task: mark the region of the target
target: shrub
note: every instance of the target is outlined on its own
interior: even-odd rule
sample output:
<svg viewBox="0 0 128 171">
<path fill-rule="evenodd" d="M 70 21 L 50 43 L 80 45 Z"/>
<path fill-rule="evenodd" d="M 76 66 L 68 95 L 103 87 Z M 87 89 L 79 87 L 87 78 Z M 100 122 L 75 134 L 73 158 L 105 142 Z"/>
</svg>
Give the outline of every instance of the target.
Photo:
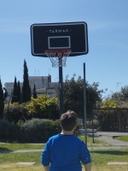
<svg viewBox="0 0 128 171">
<path fill-rule="evenodd" d="M 21 135 L 20 130 L 18 126 L 6 120 L 0 120 L 0 134 L 1 140 L 6 140 L 4 139 L 9 140 L 15 140 L 13 141 L 19 140 Z"/>
<path fill-rule="evenodd" d="M 50 136 L 51 136 L 55 134 L 60 132 L 60 126 L 59 122 L 45 119 L 36 119 L 34 118 L 30 120 L 25 122 L 21 127 L 23 136 L 23 141 L 26 142 L 36 143 L 39 142 L 46 142 Z"/>
<path fill-rule="evenodd" d="M 27 111 L 24 106 L 24 104 L 22 105 L 23 104 L 13 103 L 15 104 L 10 104 L 9 108 L 6 104 L 4 111 L 4 118 L 11 122 L 16 123 L 20 120 L 24 120 L 25 121 L 27 119 L 31 118 L 27 113 Z"/>
<path fill-rule="evenodd" d="M 5 131 L 8 126 L 8 124 L 9 124 L 7 120 L 4 120 L 0 119 L 0 136 L 1 138 L 5 138 Z"/>
<path fill-rule="evenodd" d="M 36 99 L 32 97 L 31 100 L 31 102 L 27 104 L 25 108 L 26 108 L 29 114 L 30 115 L 35 118 L 49 119 L 53 119 L 54 120 L 59 118 L 59 110 L 58 105 L 59 99 L 56 97 L 52 97 L 54 98 L 49 97 L 46 95 L 40 95 L 40 97 L 39 95 L 37 99 L 36 97 Z"/>
</svg>

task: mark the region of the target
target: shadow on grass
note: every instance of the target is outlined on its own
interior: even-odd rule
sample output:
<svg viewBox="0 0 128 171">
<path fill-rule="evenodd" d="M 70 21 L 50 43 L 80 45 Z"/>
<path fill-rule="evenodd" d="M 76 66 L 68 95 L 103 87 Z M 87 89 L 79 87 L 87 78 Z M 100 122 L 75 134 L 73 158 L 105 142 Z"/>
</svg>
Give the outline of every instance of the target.
<svg viewBox="0 0 128 171">
<path fill-rule="evenodd" d="M 107 150 L 102 151 L 104 150 L 101 151 L 101 150 L 97 151 L 91 151 L 91 153 L 104 154 L 117 155 L 128 155 L 128 150 L 124 151 L 116 150 L 110 150 L 112 151 L 109 150 L 105 151 Z"/>
<path fill-rule="evenodd" d="M 0 153 L 8 153 L 13 152 L 13 150 L 9 150 L 6 148 L 4 148 L 0 147 Z"/>
</svg>

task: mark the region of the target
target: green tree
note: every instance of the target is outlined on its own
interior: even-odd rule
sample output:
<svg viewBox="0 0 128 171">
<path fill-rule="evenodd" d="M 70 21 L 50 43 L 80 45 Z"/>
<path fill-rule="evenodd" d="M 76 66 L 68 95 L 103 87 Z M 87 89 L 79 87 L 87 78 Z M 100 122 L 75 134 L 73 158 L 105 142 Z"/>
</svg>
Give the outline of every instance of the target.
<svg viewBox="0 0 128 171">
<path fill-rule="evenodd" d="M 37 98 L 36 87 L 34 83 L 33 94 L 33 98 Z"/>
<path fill-rule="evenodd" d="M 106 100 L 102 102 L 101 108 L 118 108 L 118 104 L 114 101 L 110 99 L 106 99 Z"/>
<path fill-rule="evenodd" d="M 63 88 L 64 86 L 64 107 L 65 111 L 71 109 L 69 110 L 74 110 L 79 116 L 83 118 L 84 108 L 84 92 L 83 94 L 84 86 L 84 81 L 79 75 L 78 79 L 75 80 L 75 75 L 76 77 L 75 73 L 72 78 L 69 80 L 67 75 Z M 101 93 L 104 91 L 98 89 L 99 84 L 98 83 L 94 83 L 91 85 L 86 82 L 86 98 L 87 116 L 88 118 L 92 117 L 91 114 L 92 114 L 92 110 L 94 109 L 96 105 L 96 101 L 100 101 L 101 99 Z"/>
<path fill-rule="evenodd" d="M 128 86 L 121 87 L 121 90 L 118 92 L 116 92 L 111 95 L 111 99 L 113 99 L 115 101 L 127 101 L 128 99 Z"/>
<path fill-rule="evenodd" d="M 21 101 L 21 91 L 20 84 L 19 80 L 17 84 L 17 80 L 15 76 L 14 82 L 14 86 L 12 94 L 12 98 L 11 103 L 18 102 L 20 105 Z"/>
<path fill-rule="evenodd" d="M 18 102 L 17 94 L 18 94 L 17 80 L 15 76 L 13 89 L 12 96 L 12 98 L 11 103 Z"/>
<path fill-rule="evenodd" d="M 46 95 L 41 95 L 36 98 L 31 97 L 31 101 L 27 106 L 26 104 L 26 108 L 28 111 L 29 115 L 33 116 L 31 117 L 42 118 L 55 119 L 59 118 L 58 102 L 58 98 L 57 97 L 51 98 Z"/>
<path fill-rule="evenodd" d="M 29 83 L 28 74 L 28 70 L 26 61 L 24 59 L 24 68 L 23 81 L 22 94 L 22 102 L 27 102 L 31 100 L 31 89 Z"/>
<path fill-rule="evenodd" d="M 123 87 L 121 89 L 121 94 L 120 92 L 122 99 L 123 100 L 125 101 L 128 100 L 128 86 Z"/>
<path fill-rule="evenodd" d="M 17 89 L 17 98 L 20 105 L 21 102 L 21 93 L 20 82 L 18 80 Z"/>
<path fill-rule="evenodd" d="M 81 115 L 82 115 L 83 111 L 83 103 L 84 105 L 83 100 L 83 84 L 82 84 L 83 82 L 80 76 L 76 81 L 75 79 L 75 75 L 74 74 L 70 81 L 68 78 L 68 76 L 67 76 L 63 86 L 64 94 L 63 92 L 64 96 L 64 109 L 65 111 L 69 110 L 73 110 L 77 113 Z"/>
<path fill-rule="evenodd" d="M 3 91 L 1 79 L 0 80 L 0 119 L 3 119 L 3 114 L 4 108 L 4 104 Z"/>
<path fill-rule="evenodd" d="M 123 86 L 119 92 L 117 92 L 113 93 L 110 98 L 112 100 L 117 103 L 120 108 L 124 108 L 123 107 L 127 108 L 128 106 L 128 86 L 124 86 L 124 88 Z"/>
<path fill-rule="evenodd" d="M 100 102 L 102 98 L 102 96 L 103 90 L 99 90 L 98 87 L 99 87 L 99 83 L 95 83 L 95 82 L 91 85 L 87 83 L 86 84 L 86 97 L 87 103 L 86 101 L 87 107 L 87 113 L 90 114 L 91 114 L 93 109 L 97 107 L 96 106 L 97 101 Z"/>
<path fill-rule="evenodd" d="M 122 96 L 120 92 L 115 92 L 115 94 L 114 92 L 110 98 L 111 99 L 115 101 L 120 101 L 122 98 Z"/>
</svg>

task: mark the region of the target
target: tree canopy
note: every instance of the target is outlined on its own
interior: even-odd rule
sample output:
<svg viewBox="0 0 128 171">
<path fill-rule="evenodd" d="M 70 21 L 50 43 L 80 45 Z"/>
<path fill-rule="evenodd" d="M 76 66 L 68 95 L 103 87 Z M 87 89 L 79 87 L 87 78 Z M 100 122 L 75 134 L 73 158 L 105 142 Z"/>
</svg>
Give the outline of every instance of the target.
<svg viewBox="0 0 128 171">
<path fill-rule="evenodd" d="M 110 99 L 106 99 L 106 100 L 102 102 L 101 108 L 118 108 L 118 104 L 112 100 Z"/>
<path fill-rule="evenodd" d="M 34 117 L 39 118 L 57 119 L 59 118 L 58 104 L 58 100 L 59 101 L 57 97 L 55 97 L 51 98 L 46 95 L 41 95 L 36 98 L 31 97 L 31 101 L 27 104 L 29 105 L 26 105 L 26 110 L 27 108 L 28 113 Z"/>
<path fill-rule="evenodd" d="M 12 96 L 12 98 L 11 103 L 16 102 L 18 102 L 18 98 L 17 97 L 18 93 L 17 80 L 15 76 L 13 89 Z"/>
<path fill-rule="evenodd" d="M 0 119 L 3 119 L 3 114 L 4 108 L 4 104 L 3 91 L 1 80 L 0 81 Z"/>
<path fill-rule="evenodd" d="M 33 98 L 37 98 L 36 87 L 35 83 L 34 85 L 33 90 Z"/>
<path fill-rule="evenodd" d="M 74 74 L 72 78 L 69 81 L 68 76 L 66 78 L 63 86 L 64 92 L 64 110 L 73 110 L 77 113 L 79 117 L 83 118 L 84 110 L 84 81 L 80 76 L 76 79 L 75 80 L 76 75 Z M 92 111 L 95 107 L 96 105 L 96 101 L 100 101 L 101 99 L 101 95 L 103 91 L 102 90 L 98 90 L 99 83 L 94 83 L 91 85 L 86 82 L 86 99 L 87 113 L 87 117 L 90 118 L 91 116 Z"/>
<path fill-rule="evenodd" d="M 23 81 L 22 94 L 22 102 L 27 102 L 31 100 L 31 89 L 29 83 L 28 74 L 28 70 L 26 61 L 24 59 L 24 68 Z"/>
</svg>

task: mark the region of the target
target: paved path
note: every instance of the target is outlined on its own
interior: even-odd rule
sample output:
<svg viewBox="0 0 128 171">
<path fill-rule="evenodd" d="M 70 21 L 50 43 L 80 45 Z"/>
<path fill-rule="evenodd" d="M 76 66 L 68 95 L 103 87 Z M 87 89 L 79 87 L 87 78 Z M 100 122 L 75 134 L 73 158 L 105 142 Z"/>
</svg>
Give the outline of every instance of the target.
<svg viewBox="0 0 128 171">
<path fill-rule="evenodd" d="M 44 149 L 35 149 L 29 150 L 31 149 L 27 150 L 1 150 L 0 153 L 20 153 L 33 152 L 40 152 Z"/>
<path fill-rule="evenodd" d="M 126 142 L 112 138 L 113 137 L 101 136 L 96 139 L 98 139 L 102 140 L 106 142 L 111 145 L 117 146 L 128 147 L 128 142 Z"/>
<path fill-rule="evenodd" d="M 96 134 L 99 136 L 108 136 L 113 137 L 124 136 L 128 136 L 128 132 L 106 132 L 98 131 Z"/>
<path fill-rule="evenodd" d="M 124 136 L 128 136 L 128 132 L 99 132 L 95 133 L 95 138 L 102 140 L 113 146 L 128 147 L 128 142 L 126 142 L 119 140 L 115 139 L 114 137 Z"/>
</svg>

